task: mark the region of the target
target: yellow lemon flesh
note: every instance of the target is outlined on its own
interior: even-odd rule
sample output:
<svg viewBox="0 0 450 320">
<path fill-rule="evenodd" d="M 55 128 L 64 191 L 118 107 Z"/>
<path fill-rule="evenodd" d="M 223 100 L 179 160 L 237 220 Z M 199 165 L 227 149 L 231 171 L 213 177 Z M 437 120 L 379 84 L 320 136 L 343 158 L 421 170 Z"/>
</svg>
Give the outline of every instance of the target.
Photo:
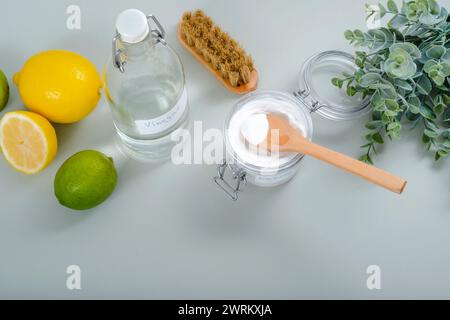
<svg viewBox="0 0 450 320">
<path fill-rule="evenodd" d="M 20 172 L 27 174 L 35 174 L 41 171 L 45 168 L 54 160 L 57 149 L 57 137 L 54 129 L 48 120 L 41 116 L 35 113 L 24 111 L 13 111 L 5 114 L 0 121 L 0 146 L 5 158 L 10 165 Z"/>
<path fill-rule="evenodd" d="M 56 123 L 72 123 L 77 122 L 84 118 L 94 109 L 98 102 L 101 95 L 101 79 L 95 67 L 90 61 L 78 54 L 69 51 L 59 50 L 52 50 L 40 53 L 32 57 L 26 62 L 21 71 L 14 76 L 14 82 L 18 87 L 20 95 L 26 107 L 32 111 L 40 114 L 49 120 Z"/>
</svg>

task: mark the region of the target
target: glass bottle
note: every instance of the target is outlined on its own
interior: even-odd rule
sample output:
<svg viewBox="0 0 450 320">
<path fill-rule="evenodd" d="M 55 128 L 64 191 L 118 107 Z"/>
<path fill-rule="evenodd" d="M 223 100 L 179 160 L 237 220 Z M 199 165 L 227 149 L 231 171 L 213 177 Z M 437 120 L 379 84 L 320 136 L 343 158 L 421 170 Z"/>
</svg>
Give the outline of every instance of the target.
<svg viewBox="0 0 450 320">
<path fill-rule="evenodd" d="M 187 127 L 189 110 L 183 66 L 178 56 L 167 44 L 164 38 L 164 30 L 156 18 L 152 15 L 148 16 L 136 9 L 129 9 L 122 12 L 118 17 L 116 23 L 116 35 L 113 40 L 113 54 L 104 71 L 104 81 L 106 96 L 111 109 L 121 148 L 126 154 L 135 159 L 145 161 L 167 160 L 176 141 L 171 140 L 171 135 L 175 130 Z M 151 20 L 156 24 L 157 29 L 152 29 L 150 25 Z"/>
</svg>

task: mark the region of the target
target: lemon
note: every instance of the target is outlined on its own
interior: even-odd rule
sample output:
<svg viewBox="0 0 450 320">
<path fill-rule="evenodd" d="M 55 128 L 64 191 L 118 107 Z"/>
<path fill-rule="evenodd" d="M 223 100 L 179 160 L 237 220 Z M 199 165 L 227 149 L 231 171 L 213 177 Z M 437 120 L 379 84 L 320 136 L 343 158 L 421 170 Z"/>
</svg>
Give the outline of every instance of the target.
<svg viewBox="0 0 450 320">
<path fill-rule="evenodd" d="M 75 210 L 86 210 L 94 207 L 105 201 L 112 193 L 115 188 L 117 181 L 117 173 L 112 159 L 100 152 L 93 150 L 86 150 L 78 153 L 66 160 L 56 174 L 54 182 L 54 188 L 55 196 L 62 205 Z"/>
<path fill-rule="evenodd" d="M 26 107 L 32 111 L 40 114 L 49 120 L 56 123 L 72 123 L 77 122 L 84 118 L 94 109 L 98 102 L 100 97 L 101 81 L 100 76 L 95 67 L 90 61 L 78 54 L 69 51 L 59 50 L 53 50 L 40 53 L 32 57 L 26 62 L 21 71 L 14 76 L 13 81 L 18 87 L 20 95 Z"/>
<path fill-rule="evenodd" d="M 49 165 L 54 159 L 57 149 L 57 137 L 54 129 L 48 120 L 38 114 L 26 111 L 15 111 L 6 113 L 0 121 L 0 145 L 4 156 L 8 163 L 17 170 L 26 174 L 35 174 L 41 171 Z"/>
<path fill-rule="evenodd" d="M 1 69 L 0 71 L 0 111 L 2 111 L 8 102 L 9 98 L 9 87 L 7 79 Z"/>
</svg>

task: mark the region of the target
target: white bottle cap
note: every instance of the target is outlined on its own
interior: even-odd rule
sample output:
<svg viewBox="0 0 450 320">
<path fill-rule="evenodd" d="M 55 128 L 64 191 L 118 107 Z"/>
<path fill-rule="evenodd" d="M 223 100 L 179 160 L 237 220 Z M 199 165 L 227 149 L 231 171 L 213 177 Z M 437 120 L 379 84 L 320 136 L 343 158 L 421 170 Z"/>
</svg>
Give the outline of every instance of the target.
<svg viewBox="0 0 450 320">
<path fill-rule="evenodd" d="M 146 15 L 142 11 L 135 9 L 128 9 L 122 12 L 121 12 L 116 21 L 116 29 L 120 36 L 122 41 L 129 43 L 137 43 L 141 41 L 146 38 L 149 33 L 149 27 Z"/>
</svg>

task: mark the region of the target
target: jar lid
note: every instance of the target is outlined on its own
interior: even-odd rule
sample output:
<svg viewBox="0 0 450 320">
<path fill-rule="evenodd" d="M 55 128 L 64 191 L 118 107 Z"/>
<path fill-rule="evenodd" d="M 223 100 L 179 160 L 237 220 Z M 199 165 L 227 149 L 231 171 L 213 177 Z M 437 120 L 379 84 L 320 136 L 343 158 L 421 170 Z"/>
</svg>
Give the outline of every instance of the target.
<svg viewBox="0 0 450 320">
<path fill-rule="evenodd" d="M 326 118 L 333 120 L 348 120 L 358 118 L 363 116 L 370 112 L 370 98 L 363 99 L 361 94 L 359 93 L 353 97 L 347 95 L 346 90 L 335 87 L 331 82 L 332 77 L 340 77 L 345 73 L 353 74 L 358 69 L 354 62 L 355 58 L 350 54 L 339 51 L 326 51 L 315 55 L 310 58 L 304 63 L 300 73 L 299 84 L 301 89 L 293 94 L 312 112 L 316 112 Z"/>
</svg>

